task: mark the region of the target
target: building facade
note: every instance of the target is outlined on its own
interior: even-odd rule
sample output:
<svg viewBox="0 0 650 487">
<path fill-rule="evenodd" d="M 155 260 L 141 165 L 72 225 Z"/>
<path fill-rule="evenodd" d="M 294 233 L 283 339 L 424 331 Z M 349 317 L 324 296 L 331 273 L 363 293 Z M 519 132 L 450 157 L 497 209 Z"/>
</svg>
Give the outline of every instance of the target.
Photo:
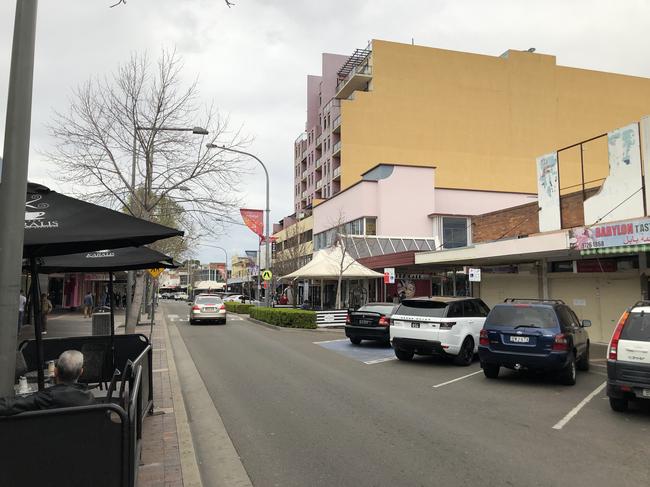
<svg viewBox="0 0 650 487">
<path fill-rule="evenodd" d="M 487 56 L 377 40 L 373 40 L 366 49 L 358 49 L 350 56 L 323 54 L 321 75 L 307 77 L 307 119 L 304 133 L 299 136 L 294 145 L 294 209 L 299 218 L 320 200 L 329 198 L 360 181 L 368 170 L 383 162 L 436 167 L 436 187 L 441 188 L 531 193 L 536 191 L 535 175 L 531 170 L 538 155 L 599 134 L 650 112 L 650 79 L 574 68 L 558 65 L 554 56 L 525 51 L 510 50 L 499 56 Z M 586 172 L 587 180 L 602 178 L 607 174 L 607 158 L 589 161 Z M 565 186 L 579 184 L 582 175 L 566 166 L 562 178 Z M 566 159 L 579 160 L 580 154 L 570 150 L 562 155 Z"/>
<path fill-rule="evenodd" d="M 461 270 L 472 267 L 481 269 L 481 281 L 473 285 L 472 292 L 491 306 L 509 297 L 552 299 L 561 299 L 574 309 L 580 318 L 591 320 L 593 325 L 589 332 L 592 342 L 607 342 L 624 310 L 638 300 L 649 298 L 649 281 L 648 254 L 650 247 L 650 198 L 642 176 L 650 171 L 650 117 L 611 131 L 604 135 L 606 149 L 601 156 L 609 160 L 609 172 L 596 188 L 589 188 L 587 183 L 563 195 L 560 187 L 561 157 L 550 158 L 555 164 L 547 165 L 548 155 L 538 159 L 538 189 L 540 196 L 537 202 L 473 217 L 473 243 L 465 247 L 435 252 L 423 252 L 415 256 L 416 268 L 423 270 L 434 268 Z"/>
</svg>

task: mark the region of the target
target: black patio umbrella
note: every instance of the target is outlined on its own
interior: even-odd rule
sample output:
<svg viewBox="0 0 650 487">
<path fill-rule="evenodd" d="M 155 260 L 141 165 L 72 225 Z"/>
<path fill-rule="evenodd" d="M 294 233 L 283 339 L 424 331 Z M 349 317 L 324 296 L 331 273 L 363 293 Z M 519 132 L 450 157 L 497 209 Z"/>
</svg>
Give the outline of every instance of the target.
<svg viewBox="0 0 650 487">
<path fill-rule="evenodd" d="M 38 184 L 28 183 L 25 213 L 25 226 L 23 256 L 29 259 L 31 273 L 34 277 L 38 275 L 37 257 L 52 256 L 94 251 L 110 248 L 137 247 L 170 237 L 182 236 L 184 232 L 150 222 L 116 211 L 63 195 Z M 37 285 L 32 285 L 32 297 L 35 314 L 35 335 L 37 346 L 39 364 L 43 363 L 42 330 L 39 289 Z M 38 367 L 39 388 L 43 388 L 44 378 L 42 367 Z"/>
<path fill-rule="evenodd" d="M 110 298 L 110 346 L 112 361 L 114 368 L 114 338 L 115 330 L 113 288 L 113 273 L 119 271 L 164 268 L 174 268 L 179 267 L 173 261 L 172 257 L 146 247 L 125 247 L 127 248 L 109 249 L 40 258 L 38 264 L 38 272 L 45 274 L 60 272 L 108 272 L 108 294 Z"/>
<path fill-rule="evenodd" d="M 66 196 L 34 183 L 28 183 L 25 216 L 25 227 L 23 256 L 27 258 L 42 256 L 62 255 L 109 248 L 136 247 L 148 244 L 166 238 L 183 235 L 182 231 L 147 221 L 107 208 Z"/>
</svg>

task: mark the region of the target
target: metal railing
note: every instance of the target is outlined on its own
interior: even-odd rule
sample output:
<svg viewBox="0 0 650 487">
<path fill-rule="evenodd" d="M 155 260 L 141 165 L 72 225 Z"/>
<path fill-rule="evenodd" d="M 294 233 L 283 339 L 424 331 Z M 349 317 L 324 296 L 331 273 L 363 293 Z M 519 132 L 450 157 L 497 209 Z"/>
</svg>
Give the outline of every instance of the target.
<svg viewBox="0 0 650 487">
<path fill-rule="evenodd" d="M 341 141 L 339 141 L 335 144 L 334 144 L 332 152 L 335 154 L 339 153 L 341 149 Z"/>
<path fill-rule="evenodd" d="M 337 83 L 337 92 L 351 79 L 356 75 L 365 75 L 372 76 L 372 66 L 369 65 L 367 60 L 366 62 L 355 67 L 351 71 L 346 77 L 338 80 Z"/>
<path fill-rule="evenodd" d="M 336 178 L 340 176 L 340 167 L 341 166 L 337 167 L 333 170 L 333 178 Z"/>
</svg>

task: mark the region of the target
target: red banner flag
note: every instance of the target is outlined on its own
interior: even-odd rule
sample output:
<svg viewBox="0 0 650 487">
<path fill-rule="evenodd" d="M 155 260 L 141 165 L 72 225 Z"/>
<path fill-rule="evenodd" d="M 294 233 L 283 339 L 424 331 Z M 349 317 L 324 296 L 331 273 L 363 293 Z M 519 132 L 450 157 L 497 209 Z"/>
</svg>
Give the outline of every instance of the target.
<svg viewBox="0 0 650 487">
<path fill-rule="evenodd" d="M 247 209 L 240 209 L 241 215 L 246 226 L 256 234 L 261 237 L 264 235 L 263 210 Z"/>
</svg>

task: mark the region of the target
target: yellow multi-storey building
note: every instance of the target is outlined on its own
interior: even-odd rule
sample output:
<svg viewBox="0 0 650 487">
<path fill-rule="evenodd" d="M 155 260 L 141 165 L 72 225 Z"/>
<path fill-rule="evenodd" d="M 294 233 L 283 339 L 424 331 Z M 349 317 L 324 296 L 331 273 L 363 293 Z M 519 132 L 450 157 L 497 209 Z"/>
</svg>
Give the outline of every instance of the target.
<svg viewBox="0 0 650 487">
<path fill-rule="evenodd" d="M 358 49 L 351 57 L 323 54 L 323 75 L 308 77 L 308 105 L 306 131 L 295 143 L 295 209 L 298 214 L 320 199 L 328 198 L 358 182 L 364 172 L 381 163 L 387 163 L 436 167 L 436 187 L 536 193 L 535 158 L 558 148 L 599 135 L 613 127 L 623 126 L 650 112 L 650 79 L 562 66 L 557 64 L 555 56 L 526 51 L 509 50 L 500 56 L 488 56 L 377 40 L 373 40 L 367 49 Z M 581 183 L 580 153 L 575 149 L 562 153 L 561 170 L 562 188 Z M 607 176 L 606 147 L 600 157 L 583 155 L 586 182 Z"/>
</svg>

